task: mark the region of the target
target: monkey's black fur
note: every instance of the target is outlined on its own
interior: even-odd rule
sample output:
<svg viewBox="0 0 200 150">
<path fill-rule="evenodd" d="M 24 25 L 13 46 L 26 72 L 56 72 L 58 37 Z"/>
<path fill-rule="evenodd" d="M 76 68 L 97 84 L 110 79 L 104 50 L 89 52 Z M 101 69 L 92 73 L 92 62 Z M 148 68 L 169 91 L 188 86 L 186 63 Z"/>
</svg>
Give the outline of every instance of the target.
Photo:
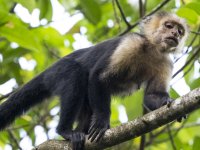
<svg viewBox="0 0 200 150">
<path fill-rule="evenodd" d="M 138 34 L 134 33 L 106 41 L 91 47 L 79 50 L 59 60 L 59 61 L 29 82 L 23 87 L 9 97 L 0 107 L 0 131 L 4 128 L 16 118 L 33 106 L 47 98 L 54 95 L 59 95 L 61 103 L 60 120 L 57 128 L 57 132 L 66 139 L 72 141 L 73 150 L 84 150 L 85 134 L 88 134 L 88 139 L 92 141 L 99 141 L 105 132 L 110 126 L 110 107 L 111 95 L 118 94 L 130 93 L 139 88 L 141 84 L 146 83 L 144 101 L 149 110 L 153 110 L 171 102 L 168 92 L 169 79 L 171 78 L 171 73 L 173 66 L 168 54 L 175 50 L 184 35 L 185 31 L 178 21 L 181 20 L 169 14 L 165 16 L 156 15 L 150 18 L 146 25 L 144 20 L 143 28 L 146 26 L 151 27 L 150 33 L 146 31 L 142 34 Z M 152 18 L 158 21 L 167 16 L 171 18 L 165 23 L 160 23 L 151 22 Z M 72 130 L 74 121 L 77 121 L 77 126 L 75 130 Z"/>
<path fill-rule="evenodd" d="M 10 98 L 0 106 L 0 128 L 1 130 L 13 121 L 16 117 L 20 115 L 31 107 L 51 96 L 56 95 L 60 96 L 61 104 L 60 120 L 56 131 L 65 138 L 71 140 L 73 143 L 73 148 L 78 150 L 83 148 L 85 134 L 90 133 L 89 137 L 92 141 L 96 139 L 98 141 L 105 131 L 105 130 L 109 128 L 110 108 L 110 101 L 111 93 L 116 93 L 121 90 L 116 85 L 121 82 L 123 82 L 123 76 L 128 72 L 124 72 L 120 75 L 111 77 L 107 82 L 102 83 L 99 79 L 100 74 L 109 62 L 109 58 L 120 42 L 123 37 L 113 39 L 109 40 L 92 47 L 75 51 L 75 52 L 63 58 L 45 71 L 33 79 L 20 89 L 9 97 Z M 72 126 L 75 120 L 79 123 L 75 131 L 72 131 Z M 153 107 L 157 102 L 153 103 Z"/>
<path fill-rule="evenodd" d="M 109 89 L 104 85 L 99 82 L 98 76 L 101 71 L 105 67 L 108 62 L 106 62 L 114 49 L 118 46 L 120 38 L 116 38 L 91 47 L 89 48 L 78 50 L 71 54 L 61 59 L 56 63 L 52 66 L 33 79 L 24 86 L 9 97 L 0 107 L 0 130 L 4 129 L 8 125 L 17 117 L 27 110 L 31 107 L 39 103 L 45 99 L 53 95 L 57 95 L 60 96 L 61 104 L 60 120 L 56 131 L 66 139 L 70 139 L 73 143 L 73 149 L 79 149 L 83 148 L 84 137 L 88 132 L 90 124 L 92 126 L 91 131 L 93 133 L 95 128 L 101 132 L 99 138 L 101 137 L 105 130 L 109 128 L 110 106 L 110 98 Z M 79 123 L 75 131 L 72 131 L 72 126 L 75 120 Z M 90 80 L 90 83 L 87 82 Z"/>
</svg>

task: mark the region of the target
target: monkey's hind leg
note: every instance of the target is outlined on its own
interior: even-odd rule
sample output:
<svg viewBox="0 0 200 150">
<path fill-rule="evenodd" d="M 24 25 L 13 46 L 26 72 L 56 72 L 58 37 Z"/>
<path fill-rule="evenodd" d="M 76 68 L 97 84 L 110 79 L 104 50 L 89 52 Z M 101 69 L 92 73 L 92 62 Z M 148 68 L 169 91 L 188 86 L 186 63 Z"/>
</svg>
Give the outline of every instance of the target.
<svg viewBox="0 0 200 150">
<path fill-rule="evenodd" d="M 61 107 L 60 114 L 60 120 L 57 128 L 57 132 L 64 138 L 71 141 L 72 143 L 73 150 L 84 150 L 85 133 L 78 131 L 74 131 L 73 128 L 73 124 L 75 121 L 77 116 L 80 112 L 82 106 L 84 102 L 85 95 L 87 87 L 86 81 L 87 81 L 85 74 L 80 70 L 77 68 L 73 68 L 70 73 L 68 71 L 67 79 L 63 81 L 59 88 L 62 88 L 59 90 L 60 92 Z"/>
<path fill-rule="evenodd" d="M 99 80 L 99 75 L 94 73 L 91 77 L 90 77 L 88 86 L 89 92 L 88 91 L 89 97 L 90 106 L 92 110 L 92 119 L 90 125 L 90 127 L 88 133 L 88 139 L 92 142 L 97 142 L 102 139 L 103 136 L 106 130 L 110 128 L 110 106 L 111 98 L 110 93 L 108 87 Z"/>
<path fill-rule="evenodd" d="M 72 98 L 70 100 L 70 98 L 67 93 L 66 96 L 62 97 L 61 99 L 61 103 L 60 120 L 57 129 L 57 131 L 64 139 L 69 140 L 73 143 L 72 144 L 73 150 L 82 150 L 83 146 L 84 148 L 85 135 L 83 132 L 77 131 L 73 131 L 73 123 L 75 122 L 76 116 L 79 110 L 80 105 L 82 100 L 80 98 L 79 100 Z"/>
<path fill-rule="evenodd" d="M 79 131 L 84 133 L 87 134 L 88 134 L 88 132 L 92 115 L 92 111 L 90 107 L 89 106 L 88 98 L 87 97 L 84 101 L 84 103 L 82 108 L 77 119 L 77 122 L 78 124 L 75 130 L 75 131 Z"/>
</svg>

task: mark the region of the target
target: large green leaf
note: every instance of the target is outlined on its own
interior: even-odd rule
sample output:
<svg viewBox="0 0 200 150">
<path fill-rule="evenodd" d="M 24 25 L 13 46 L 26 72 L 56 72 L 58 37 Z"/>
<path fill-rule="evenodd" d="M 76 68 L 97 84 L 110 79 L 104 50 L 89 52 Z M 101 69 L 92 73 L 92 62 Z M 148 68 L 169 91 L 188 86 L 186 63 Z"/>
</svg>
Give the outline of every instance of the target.
<svg viewBox="0 0 200 150">
<path fill-rule="evenodd" d="M 144 92 L 143 89 L 139 89 L 141 90 L 136 91 L 130 96 L 125 97 L 123 101 L 123 103 L 126 108 L 126 110 L 128 117 L 129 120 L 132 120 L 141 115 L 143 111 L 143 96 Z"/>
<path fill-rule="evenodd" d="M 198 14 L 193 10 L 189 8 L 183 7 L 181 8 L 177 11 L 177 14 L 182 17 L 187 19 L 189 22 L 190 23 L 194 24 L 197 23 L 198 19 Z"/>
<path fill-rule="evenodd" d="M 2 36 L 8 39 L 9 41 L 18 43 L 19 45 L 23 47 L 34 51 L 41 50 L 42 48 L 41 44 L 37 37 L 38 35 L 35 34 L 31 32 L 32 31 L 17 18 L 13 16 L 9 15 L 8 15 L 6 16 L 5 16 L 4 20 L 7 20 L 6 24 L 4 21 L 3 25 L 0 26 L 0 36 Z M 0 19 L 1 17 L 3 15 L 0 15 Z M 8 20 L 9 18 L 9 22 Z M 1 20 L 0 22 L 1 24 Z"/>
<path fill-rule="evenodd" d="M 0 9 L 0 28 L 2 26 L 10 20 L 10 15 L 7 14 L 9 13 L 5 11 Z"/>
<path fill-rule="evenodd" d="M 194 68 L 194 64 L 193 64 L 186 66 L 183 71 L 185 74 L 184 78 L 186 83 L 189 85 L 191 84 L 191 83 L 194 79 Z M 188 58 L 190 58 L 189 56 Z M 193 65 L 192 67 L 191 65 L 192 65 Z M 191 67 L 193 68 L 190 68 Z"/>
<path fill-rule="evenodd" d="M 99 5 L 96 0 L 80 0 L 81 10 L 85 16 L 91 23 L 96 24 L 101 20 L 101 7 L 100 9 Z"/>
<path fill-rule="evenodd" d="M 40 27 L 38 28 L 37 28 L 33 30 L 34 34 L 38 35 L 37 38 L 44 42 L 57 47 L 63 47 L 64 45 L 64 38 L 58 31 L 51 27 L 45 27 L 47 28 Z"/>
<path fill-rule="evenodd" d="M 178 98 L 179 97 L 181 96 L 172 88 L 170 88 L 170 96 L 174 99 Z"/>
<path fill-rule="evenodd" d="M 200 137 L 196 136 L 194 139 L 193 150 L 199 150 L 200 146 Z"/>
<path fill-rule="evenodd" d="M 200 78 L 198 78 L 194 80 L 193 79 L 190 85 L 190 88 L 191 90 L 196 88 L 200 87 Z"/>
<path fill-rule="evenodd" d="M 186 7 L 189 8 L 193 10 L 200 15 L 200 3 L 198 2 L 192 2 L 188 4 L 187 3 Z"/>
<path fill-rule="evenodd" d="M 40 19 L 44 18 L 50 21 L 51 21 L 52 17 L 52 8 L 51 1 L 49 0 L 39 0 L 37 4 L 37 8 L 38 6 L 40 10 Z"/>
<path fill-rule="evenodd" d="M 14 5 L 14 1 L 12 0 L 0 0 L 0 11 L 4 11 L 9 12 L 10 10 Z"/>
</svg>

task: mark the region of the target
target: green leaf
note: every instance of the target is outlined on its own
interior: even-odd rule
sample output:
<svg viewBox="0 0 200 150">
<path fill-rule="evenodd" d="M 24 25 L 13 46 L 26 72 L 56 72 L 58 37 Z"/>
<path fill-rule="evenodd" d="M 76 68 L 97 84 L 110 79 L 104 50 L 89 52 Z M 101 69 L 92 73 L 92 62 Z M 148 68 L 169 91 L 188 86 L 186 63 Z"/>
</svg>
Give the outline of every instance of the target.
<svg viewBox="0 0 200 150">
<path fill-rule="evenodd" d="M 9 21 L 10 17 L 10 15 L 7 15 L 9 14 L 5 11 L 0 9 L 0 27 L 4 25 L 5 23 Z"/>
<path fill-rule="evenodd" d="M 50 45 L 52 45 L 58 47 L 64 47 L 64 40 L 65 40 L 63 36 L 55 29 L 51 27 L 46 27 L 44 28 L 41 27 L 33 29 L 34 34 L 39 36 L 36 37 L 41 40 L 39 41 L 43 41 L 49 44 Z"/>
<path fill-rule="evenodd" d="M 126 108 L 126 110 L 128 117 L 129 120 L 132 120 L 137 117 L 141 115 L 143 110 L 143 96 L 144 92 L 143 89 L 141 89 L 136 91 L 130 96 L 125 97 L 123 101 L 122 102 L 123 104 Z"/>
<path fill-rule="evenodd" d="M 3 74 L 3 76 L 1 72 L 0 79 L 0 84 L 2 84 L 9 80 L 10 78 L 7 74 Z"/>
<path fill-rule="evenodd" d="M 191 23 L 193 24 L 197 23 L 198 19 L 198 14 L 193 10 L 189 8 L 184 7 L 180 8 L 177 12 L 177 13 L 179 16 L 184 18 L 188 20 L 190 24 Z"/>
<path fill-rule="evenodd" d="M 199 87 L 200 87 L 200 78 L 196 78 L 198 79 L 193 80 L 190 85 L 190 88 L 191 90 L 196 88 Z"/>
<path fill-rule="evenodd" d="M 172 88 L 170 90 L 170 96 L 175 99 L 181 96 Z"/>
<path fill-rule="evenodd" d="M 81 10 L 85 16 L 91 23 L 96 24 L 101 20 L 101 7 L 100 9 L 99 5 L 96 0 L 80 0 Z"/>
<path fill-rule="evenodd" d="M 35 0 L 15 0 L 15 2 L 19 3 L 23 6 L 28 9 L 30 13 L 36 8 L 36 5 Z M 42 1 L 44 0 L 39 0 Z"/>
<path fill-rule="evenodd" d="M 196 136 L 194 139 L 193 150 L 199 150 L 200 146 L 200 137 Z"/>
<path fill-rule="evenodd" d="M 184 77 L 185 81 L 189 86 L 194 79 L 194 64 L 190 64 L 193 65 L 192 68 L 190 68 L 191 66 L 190 65 L 186 66 L 186 69 L 185 67 L 183 71 L 186 75 Z M 190 58 L 189 56 L 188 58 Z"/>
<path fill-rule="evenodd" d="M 195 11 L 196 13 L 200 15 L 200 3 L 196 2 L 192 2 L 188 4 L 187 3 L 186 7 L 191 9 Z"/>
<path fill-rule="evenodd" d="M 0 0 L 0 10 L 3 11 L 9 12 L 11 8 L 15 5 L 13 0 Z"/>
<path fill-rule="evenodd" d="M 18 58 L 24 55 L 25 54 L 30 52 L 30 50 L 25 49 L 21 47 L 19 47 L 15 49 L 8 49 L 4 52 L 3 53 L 4 58 L 5 56 L 5 62 L 7 57 L 8 58 L 14 60 L 16 58 Z"/>
<path fill-rule="evenodd" d="M 38 8 L 39 6 L 40 12 L 40 19 L 45 18 L 50 21 L 52 18 L 52 6 L 50 0 L 39 0 L 37 4 Z"/>
<path fill-rule="evenodd" d="M 21 46 L 28 49 L 35 51 L 41 50 L 42 48 L 41 44 L 37 37 L 39 35 L 36 35 L 28 29 L 28 27 L 23 24 L 19 19 L 13 16 L 9 16 L 9 21 L 1 26 L 0 27 L 0 36 L 2 36 L 8 39 L 9 41 L 18 43 Z"/>
</svg>

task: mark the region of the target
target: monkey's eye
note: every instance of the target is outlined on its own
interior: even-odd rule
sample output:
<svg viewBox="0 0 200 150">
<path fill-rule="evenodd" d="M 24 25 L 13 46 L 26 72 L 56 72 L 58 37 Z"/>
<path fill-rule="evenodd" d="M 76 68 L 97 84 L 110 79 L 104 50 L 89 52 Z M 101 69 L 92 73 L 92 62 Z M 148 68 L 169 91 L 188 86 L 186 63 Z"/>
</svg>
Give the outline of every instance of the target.
<svg viewBox="0 0 200 150">
<path fill-rule="evenodd" d="M 178 28 L 178 32 L 180 36 L 181 34 L 181 36 L 184 35 L 184 30 L 182 28 Z"/>
<path fill-rule="evenodd" d="M 164 24 L 166 28 L 171 29 L 175 26 L 173 24 L 169 22 L 165 22 L 165 24 Z"/>
</svg>

